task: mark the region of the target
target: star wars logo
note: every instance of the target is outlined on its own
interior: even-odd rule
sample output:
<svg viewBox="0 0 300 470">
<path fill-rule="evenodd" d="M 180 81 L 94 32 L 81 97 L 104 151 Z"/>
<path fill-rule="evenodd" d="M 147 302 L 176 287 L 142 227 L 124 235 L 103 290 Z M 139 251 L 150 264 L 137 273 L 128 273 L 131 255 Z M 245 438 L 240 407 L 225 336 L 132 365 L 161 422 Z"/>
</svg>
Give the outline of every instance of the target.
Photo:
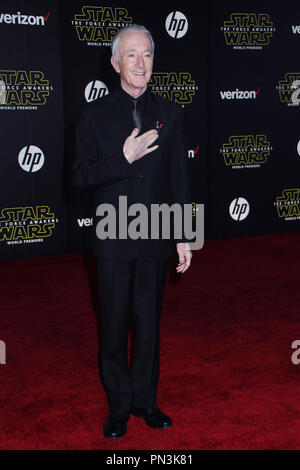
<svg viewBox="0 0 300 470">
<path fill-rule="evenodd" d="M 197 203 L 195 202 L 193 202 L 191 203 L 192 207 L 192 216 L 194 217 L 196 216 L 196 212 L 198 212 L 199 208 L 197 207 Z"/>
<path fill-rule="evenodd" d="M 183 106 L 191 103 L 195 95 L 198 90 L 198 87 L 195 82 L 192 78 L 190 73 L 186 72 L 157 72 L 153 73 L 149 82 L 149 87 L 151 91 L 172 101 Z"/>
<path fill-rule="evenodd" d="M 0 70 L 0 93 L 1 97 L 0 104 L 0 109 L 19 110 L 37 110 L 38 106 L 42 106 L 46 104 L 51 91 L 53 91 L 53 87 L 52 87 L 42 71 L 34 70 L 29 71 L 23 70 Z"/>
<path fill-rule="evenodd" d="M 132 22 L 132 17 L 128 15 L 128 11 L 126 8 L 122 8 L 101 6 L 83 6 L 80 13 L 74 15 L 74 19 L 70 22 L 75 28 L 76 33 L 79 40 L 84 42 L 89 46 L 111 46 L 111 41 L 120 28 L 125 27 Z"/>
<path fill-rule="evenodd" d="M 6 208 L 2 209 L 0 213 L 0 242 L 5 242 L 9 245 L 43 242 L 44 239 L 51 237 L 58 221 L 54 214 L 51 210 L 49 206 L 43 205 L 34 206 L 29 206 Z"/>
<path fill-rule="evenodd" d="M 263 164 L 267 163 L 269 157 L 273 149 L 266 136 L 262 134 L 253 135 L 235 135 L 229 137 L 228 142 L 224 143 L 220 151 L 220 153 L 223 157 L 225 165 L 230 167 L 233 169 L 259 168 Z"/>
<path fill-rule="evenodd" d="M 277 196 L 274 205 L 277 211 L 278 217 L 287 221 L 300 220 L 300 188 L 293 188 L 291 189 L 286 189 L 282 190 L 282 194 L 279 196 Z"/>
<path fill-rule="evenodd" d="M 223 32 L 227 46 L 232 46 L 233 49 L 241 50 L 250 49 L 263 49 L 263 46 L 268 46 L 275 30 L 268 14 L 264 13 L 232 13 L 230 16 L 230 20 L 224 21 L 224 26 L 220 28 Z"/>
<path fill-rule="evenodd" d="M 281 102 L 286 104 L 289 106 L 298 106 L 300 103 L 300 73 L 286 73 L 283 80 L 279 80 L 277 87 L 276 88 L 278 91 Z"/>
</svg>

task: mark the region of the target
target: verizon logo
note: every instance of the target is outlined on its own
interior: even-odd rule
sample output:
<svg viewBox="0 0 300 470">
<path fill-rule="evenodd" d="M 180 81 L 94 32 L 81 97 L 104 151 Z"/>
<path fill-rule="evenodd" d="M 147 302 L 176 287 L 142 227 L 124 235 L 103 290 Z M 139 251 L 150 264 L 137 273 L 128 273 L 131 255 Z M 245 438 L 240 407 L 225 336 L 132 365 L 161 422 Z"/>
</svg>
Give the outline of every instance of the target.
<svg viewBox="0 0 300 470">
<path fill-rule="evenodd" d="M 297 26 L 291 26 L 293 34 L 300 34 L 300 26 L 298 25 L 299 26 L 295 25 Z"/>
<path fill-rule="evenodd" d="M 244 91 L 237 89 L 233 91 L 220 91 L 220 95 L 222 100 L 243 100 L 256 99 L 256 98 L 259 94 L 261 90 L 259 87 L 258 90 L 246 90 Z"/>
<path fill-rule="evenodd" d="M 0 23 L 13 24 L 29 25 L 34 26 L 44 26 L 48 19 L 50 14 L 49 11 L 45 17 L 43 16 L 25 15 L 20 13 L 20 12 L 15 13 L 17 14 L 1 13 L 0 14 Z"/>
</svg>

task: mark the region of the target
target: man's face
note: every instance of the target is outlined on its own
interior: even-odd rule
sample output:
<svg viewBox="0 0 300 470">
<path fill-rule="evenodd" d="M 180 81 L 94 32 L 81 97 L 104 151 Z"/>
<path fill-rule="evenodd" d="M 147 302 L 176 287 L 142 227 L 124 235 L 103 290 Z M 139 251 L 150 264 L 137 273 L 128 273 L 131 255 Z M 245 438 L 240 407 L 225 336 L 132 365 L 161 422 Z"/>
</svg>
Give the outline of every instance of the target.
<svg viewBox="0 0 300 470">
<path fill-rule="evenodd" d="M 118 50 L 118 61 L 113 57 L 110 59 L 112 64 L 117 73 L 120 73 L 121 85 L 124 90 L 135 98 L 142 94 L 146 88 L 151 76 L 153 63 L 151 42 L 147 34 L 143 32 L 133 31 L 124 33 L 120 40 Z"/>
</svg>

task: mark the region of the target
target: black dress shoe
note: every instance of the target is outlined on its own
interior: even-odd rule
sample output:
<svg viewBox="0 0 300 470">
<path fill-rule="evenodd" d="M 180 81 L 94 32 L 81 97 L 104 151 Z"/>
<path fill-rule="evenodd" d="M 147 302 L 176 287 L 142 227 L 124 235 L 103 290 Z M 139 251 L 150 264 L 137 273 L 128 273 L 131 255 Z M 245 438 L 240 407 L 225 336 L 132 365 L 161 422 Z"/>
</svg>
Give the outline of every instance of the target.
<svg viewBox="0 0 300 470">
<path fill-rule="evenodd" d="M 172 422 L 170 418 L 165 414 L 157 407 L 155 406 L 147 409 L 143 409 L 132 406 L 130 411 L 134 416 L 143 418 L 148 426 L 159 429 L 168 428 L 172 426 Z"/>
<path fill-rule="evenodd" d="M 105 438 L 107 438 L 116 439 L 121 437 L 126 433 L 127 429 L 127 427 L 128 415 L 123 415 L 116 417 L 110 414 L 107 419 L 103 427 L 103 433 Z"/>
</svg>

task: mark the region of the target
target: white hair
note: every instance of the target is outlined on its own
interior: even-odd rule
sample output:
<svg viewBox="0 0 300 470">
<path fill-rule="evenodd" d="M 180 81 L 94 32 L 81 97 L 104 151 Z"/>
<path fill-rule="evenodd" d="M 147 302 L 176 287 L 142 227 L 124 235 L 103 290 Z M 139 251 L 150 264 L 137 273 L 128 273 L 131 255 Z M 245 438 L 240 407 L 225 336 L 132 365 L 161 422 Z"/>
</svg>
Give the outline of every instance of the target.
<svg viewBox="0 0 300 470">
<path fill-rule="evenodd" d="M 118 62 L 118 50 L 121 37 L 128 32 L 142 32 L 148 35 L 149 38 L 151 43 L 152 51 L 152 59 L 154 55 L 154 48 L 155 46 L 154 41 L 150 32 L 147 28 L 141 25 L 133 24 L 130 25 L 122 28 L 121 28 L 114 37 L 112 41 L 111 48 L 112 54 Z"/>
</svg>

